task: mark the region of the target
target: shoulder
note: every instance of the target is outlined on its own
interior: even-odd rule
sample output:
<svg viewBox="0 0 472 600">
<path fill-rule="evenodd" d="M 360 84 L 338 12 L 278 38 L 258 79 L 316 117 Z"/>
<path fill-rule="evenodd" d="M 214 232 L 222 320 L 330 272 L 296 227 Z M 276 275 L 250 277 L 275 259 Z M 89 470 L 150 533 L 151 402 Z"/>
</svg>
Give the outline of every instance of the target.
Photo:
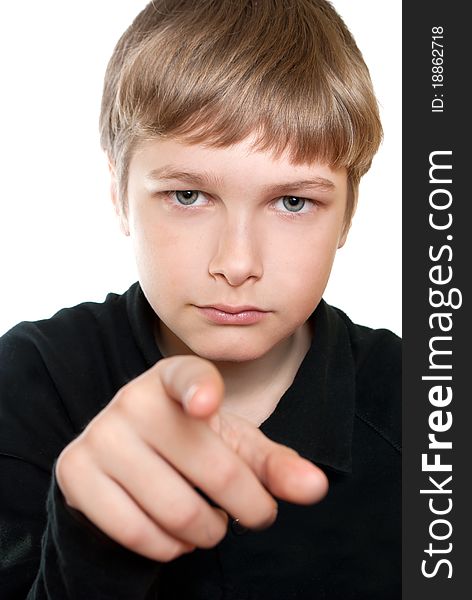
<svg viewBox="0 0 472 600">
<path fill-rule="evenodd" d="M 92 346 L 99 341 L 105 345 L 108 339 L 114 345 L 123 331 L 130 333 L 129 313 L 134 312 L 142 294 L 139 286 L 136 282 L 124 294 L 109 293 L 103 302 L 84 302 L 71 307 L 61 309 L 50 318 L 34 321 L 24 321 L 18 324 L 5 333 L 0 339 L 0 349 L 7 354 L 13 352 L 18 353 L 25 358 L 40 355 L 44 358 L 55 357 L 60 358 L 64 351 L 69 355 L 80 349 Z"/>
<path fill-rule="evenodd" d="M 343 323 L 348 332 L 353 353 L 353 356 L 356 362 L 356 370 L 362 369 L 365 361 L 372 366 L 372 362 L 378 362 L 380 368 L 381 364 L 388 365 L 399 368 L 401 363 L 401 349 L 402 341 L 400 337 L 388 329 L 384 328 L 379 328 L 375 329 L 370 327 L 354 323 L 343 311 L 336 307 L 328 305 L 328 310 L 339 320 Z"/>
<path fill-rule="evenodd" d="M 334 307 L 328 307 L 344 325 L 348 333 L 355 367 L 356 387 L 356 417 L 375 430 L 397 449 L 401 450 L 402 349 L 402 343 L 401 338 L 388 329 L 380 328 L 376 329 L 353 323 L 349 317 L 342 311 Z"/>
<path fill-rule="evenodd" d="M 27 344 L 40 347 L 49 339 L 53 339 L 57 342 L 62 338 L 77 334 L 88 335 L 93 330 L 97 331 L 97 326 L 103 325 L 113 315 L 122 296 L 111 292 L 103 302 L 84 302 L 71 307 L 63 308 L 49 318 L 35 321 L 23 321 L 14 326 L 1 337 L 0 341 L 3 346 L 10 346 L 18 344 Z"/>
<path fill-rule="evenodd" d="M 142 370 L 142 357 L 136 349 L 136 343 L 128 318 L 129 293 L 133 291 L 133 286 L 124 295 L 108 294 L 104 302 L 85 302 L 73 307 L 62 309 L 50 318 L 32 322 L 20 322 L 0 338 L 0 413 L 8 422 L 8 428 L 22 439 L 38 437 L 40 430 L 51 436 L 57 434 L 61 444 L 80 431 L 93 416 L 109 402 L 118 389 Z M 13 433 L 7 436 L 10 447 L 14 445 Z M 5 437 L 0 435 L 0 440 L 5 447 Z"/>
<path fill-rule="evenodd" d="M 103 303 L 86 302 L 76 306 L 62 309 L 50 318 L 36 321 L 23 321 L 9 330 L 0 339 L 1 372 L 3 376 L 13 375 L 18 371 L 30 373 L 41 365 L 46 366 L 52 376 L 56 368 L 59 367 L 63 372 L 80 371 L 80 361 L 89 361 L 94 350 L 101 341 L 105 341 L 113 327 L 113 321 L 117 321 L 118 313 L 116 304 L 120 297 L 116 294 L 109 294 Z"/>
</svg>

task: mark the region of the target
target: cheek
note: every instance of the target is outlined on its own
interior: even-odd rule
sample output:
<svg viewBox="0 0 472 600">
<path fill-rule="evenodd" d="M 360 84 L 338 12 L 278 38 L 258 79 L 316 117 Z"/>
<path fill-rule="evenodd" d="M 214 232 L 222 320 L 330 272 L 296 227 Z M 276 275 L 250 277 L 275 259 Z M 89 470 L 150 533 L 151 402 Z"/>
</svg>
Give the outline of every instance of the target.
<svg viewBox="0 0 472 600">
<path fill-rule="evenodd" d="M 309 310 L 312 305 L 317 303 L 325 290 L 336 252 L 337 246 L 332 236 L 326 238 L 319 236 L 312 238 L 299 238 L 296 244 L 291 246 L 278 254 L 278 261 L 272 265 L 277 274 L 276 279 L 278 279 L 277 287 L 286 291 L 285 297 L 297 299 L 297 304 L 305 310 Z"/>
<path fill-rule="evenodd" d="M 141 277 L 151 278 L 162 288 L 172 288 L 176 290 L 181 290 L 183 282 L 189 282 L 194 274 L 199 272 L 198 266 L 201 262 L 202 252 L 202 244 L 192 228 L 177 227 L 162 220 L 147 220 L 143 219 L 135 223 L 133 239 L 135 255 Z"/>
</svg>

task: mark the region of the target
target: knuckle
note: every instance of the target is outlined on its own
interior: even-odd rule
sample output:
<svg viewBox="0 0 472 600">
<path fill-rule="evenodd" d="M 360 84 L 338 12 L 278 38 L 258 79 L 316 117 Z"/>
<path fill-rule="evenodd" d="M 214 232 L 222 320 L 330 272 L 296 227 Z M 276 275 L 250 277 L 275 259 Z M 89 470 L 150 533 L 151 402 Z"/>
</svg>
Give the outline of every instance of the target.
<svg viewBox="0 0 472 600">
<path fill-rule="evenodd" d="M 57 476 L 63 480 L 67 478 L 68 474 L 74 471 L 73 465 L 75 460 L 76 460 L 74 455 L 75 453 L 74 448 L 68 445 L 62 452 L 59 456 L 56 463 L 55 471 Z"/>
<path fill-rule="evenodd" d="M 127 422 L 141 423 L 145 422 L 147 423 L 152 415 L 153 419 L 165 416 L 158 413 L 162 412 L 163 402 L 158 401 L 164 397 L 164 394 L 156 393 L 159 388 L 151 390 L 144 380 L 137 378 L 124 386 L 118 391 L 114 398 L 113 405 L 109 408 Z M 158 418 L 156 422 L 160 422 Z"/>
<path fill-rule="evenodd" d="M 239 477 L 240 470 L 236 462 L 231 460 L 229 461 L 219 462 L 214 465 L 214 468 L 209 471 L 211 474 L 211 487 L 217 492 L 221 492 L 234 483 Z"/>
<path fill-rule="evenodd" d="M 63 481 L 67 481 L 69 478 L 74 479 L 81 479 L 86 468 L 86 455 L 81 445 L 75 442 L 73 442 L 62 451 L 58 458 L 56 465 L 56 475 Z"/>
<path fill-rule="evenodd" d="M 235 427 L 234 424 L 230 420 L 220 417 L 219 430 L 219 434 L 226 444 L 231 448 L 234 453 L 239 453 L 240 447 L 244 440 L 247 436 L 243 428 L 239 427 L 240 428 Z"/>
<path fill-rule="evenodd" d="M 177 542 L 176 544 L 167 544 L 167 546 L 160 549 L 158 559 L 162 562 L 170 562 L 176 559 L 187 551 L 186 547 L 182 543 Z"/>
<path fill-rule="evenodd" d="M 74 471 L 73 463 L 75 459 L 74 460 L 73 452 L 66 448 L 61 454 L 58 459 L 56 463 L 55 471 L 57 478 L 63 480 L 67 480 L 68 475 Z"/>
<path fill-rule="evenodd" d="M 149 541 L 149 535 L 148 528 L 142 524 L 134 522 L 130 523 L 123 527 L 120 533 L 120 541 L 122 545 L 137 552 L 142 551 Z"/>
<path fill-rule="evenodd" d="M 147 524 L 143 523 L 134 522 L 129 524 L 121 530 L 119 540 L 120 544 L 131 550 L 144 555 L 151 556 L 156 560 L 163 562 L 170 562 L 188 550 L 181 541 L 164 538 L 157 534 L 155 535 L 151 533 Z"/>
<path fill-rule="evenodd" d="M 136 382 L 132 381 L 121 388 L 114 397 L 113 408 L 119 412 L 130 416 L 134 415 L 138 398 L 141 394 L 140 389 Z"/>
<path fill-rule="evenodd" d="M 80 497 L 79 488 L 83 487 L 88 479 L 90 471 L 90 463 L 87 454 L 79 444 L 72 443 L 62 451 L 56 463 L 55 470 L 56 481 L 68 504 L 76 508 L 80 508 L 80 502 L 78 498 Z"/>
<path fill-rule="evenodd" d="M 121 406 L 125 406 L 133 400 L 131 400 L 134 395 L 134 387 L 133 382 L 129 382 L 120 388 L 116 393 L 114 397 L 114 404 Z"/>
<path fill-rule="evenodd" d="M 201 512 L 198 506 L 190 505 L 178 511 L 175 511 L 169 519 L 167 525 L 167 527 L 173 531 L 180 532 L 185 531 L 192 527 L 197 522 L 201 515 Z"/>
<path fill-rule="evenodd" d="M 99 415 L 101 416 L 93 420 L 85 430 L 82 435 L 83 443 L 92 450 L 99 450 L 102 448 L 108 448 L 111 444 L 116 443 L 117 436 L 112 424 L 110 421 L 110 416 Z"/>
<path fill-rule="evenodd" d="M 215 522 L 207 526 L 205 531 L 206 535 L 206 542 L 201 547 L 208 548 L 213 547 L 219 543 L 225 537 L 227 532 L 227 528 L 220 519 L 216 519 Z"/>
</svg>

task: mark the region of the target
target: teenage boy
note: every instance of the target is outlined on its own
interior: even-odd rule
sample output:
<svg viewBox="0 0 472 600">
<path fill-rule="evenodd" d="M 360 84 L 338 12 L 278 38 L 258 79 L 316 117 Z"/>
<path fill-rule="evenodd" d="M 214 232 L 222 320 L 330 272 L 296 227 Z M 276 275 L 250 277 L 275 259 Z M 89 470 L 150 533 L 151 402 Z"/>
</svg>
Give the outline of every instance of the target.
<svg viewBox="0 0 472 600">
<path fill-rule="evenodd" d="M 100 124 L 102 145 L 109 158 L 112 198 L 124 233 L 133 239 L 140 280 L 123 295 L 109 294 L 103 303 L 87 303 L 61 311 L 50 319 L 16 326 L 1 339 L 1 413 L 0 448 L 2 559 L 2 598 L 253 599 L 391 599 L 400 597 L 400 341 L 394 334 L 353 324 L 343 312 L 327 305 L 322 298 L 337 248 L 344 244 L 355 207 L 360 177 L 368 170 L 381 138 L 381 126 L 368 72 L 351 35 L 331 5 L 323 0 L 173 0 L 154 0 L 138 16 L 118 42 L 106 72 Z"/>
</svg>

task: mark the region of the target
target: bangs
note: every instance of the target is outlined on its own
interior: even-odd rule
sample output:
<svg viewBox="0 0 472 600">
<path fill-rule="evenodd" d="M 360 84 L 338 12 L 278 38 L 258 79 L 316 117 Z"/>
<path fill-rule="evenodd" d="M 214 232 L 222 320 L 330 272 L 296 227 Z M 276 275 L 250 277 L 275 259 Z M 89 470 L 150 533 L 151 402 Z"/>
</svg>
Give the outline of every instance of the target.
<svg viewBox="0 0 472 600">
<path fill-rule="evenodd" d="M 144 9 L 119 41 L 107 69 L 100 121 L 102 147 L 115 159 L 122 162 L 120 171 L 125 178 L 131 153 L 144 140 L 166 137 L 217 147 L 227 147 L 254 135 L 254 149 L 270 151 L 277 157 L 286 151 L 294 164 L 318 161 L 335 168 L 346 168 L 354 185 L 368 169 L 381 141 L 382 131 L 377 105 L 368 71 L 361 54 L 342 20 L 329 3 L 319 0 L 219 0 L 155 0 Z"/>
<path fill-rule="evenodd" d="M 287 151 L 293 163 L 298 164 L 317 161 L 328 164 L 333 168 L 345 167 L 348 171 L 362 176 L 368 169 L 381 141 L 381 127 L 376 114 L 365 106 L 363 111 L 355 104 L 348 85 L 337 95 L 319 85 L 311 87 L 301 80 L 297 84 L 291 81 L 296 75 L 292 71 L 289 78 L 282 83 L 278 77 L 268 78 L 257 83 L 250 81 L 228 80 L 218 89 L 207 89 L 204 82 L 188 85 L 188 77 L 181 73 L 188 86 L 165 91 L 166 104 L 150 90 L 140 89 L 137 96 L 132 99 L 127 113 L 129 124 L 137 139 L 153 139 L 157 137 L 174 137 L 188 143 L 195 143 L 216 147 L 226 147 L 239 142 L 253 134 L 255 149 L 272 152 L 277 157 Z M 145 110 L 131 112 L 133 106 L 143 106 Z"/>
</svg>

